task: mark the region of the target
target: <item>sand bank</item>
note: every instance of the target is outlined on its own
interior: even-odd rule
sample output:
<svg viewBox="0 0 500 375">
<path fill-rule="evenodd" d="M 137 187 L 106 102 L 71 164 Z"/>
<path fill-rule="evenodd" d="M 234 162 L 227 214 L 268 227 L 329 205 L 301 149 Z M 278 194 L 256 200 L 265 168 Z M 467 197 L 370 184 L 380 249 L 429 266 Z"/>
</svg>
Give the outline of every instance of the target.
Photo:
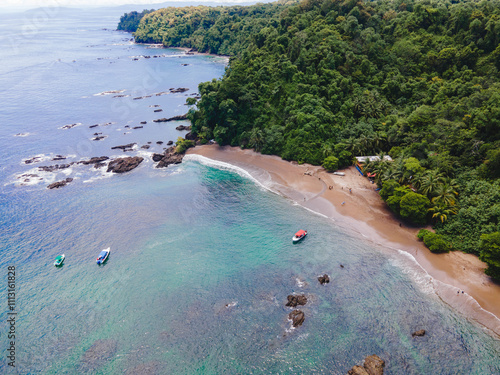
<svg viewBox="0 0 500 375">
<path fill-rule="evenodd" d="M 272 190 L 310 209 L 320 213 L 335 221 L 337 225 L 363 236 L 366 240 L 374 242 L 393 252 L 402 252 L 414 261 L 414 268 L 422 277 L 427 278 L 428 282 L 441 299 L 469 318 L 485 326 L 499 336 L 500 334 L 500 286 L 483 273 L 487 265 L 473 255 L 460 252 L 451 252 L 447 254 L 433 254 L 416 237 L 419 228 L 408 227 L 397 218 L 387 207 L 375 190 L 376 186 L 363 176 L 353 167 L 343 170 L 344 176 L 334 175 L 317 166 L 287 162 L 276 156 L 262 155 L 253 151 L 232 147 L 220 147 L 216 145 L 204 145 L 189 150 L 187 154 L 197 154 L 211 159 L 228 163 L 239 167 L 249 172 L 252 176 Z"/>
</svg>

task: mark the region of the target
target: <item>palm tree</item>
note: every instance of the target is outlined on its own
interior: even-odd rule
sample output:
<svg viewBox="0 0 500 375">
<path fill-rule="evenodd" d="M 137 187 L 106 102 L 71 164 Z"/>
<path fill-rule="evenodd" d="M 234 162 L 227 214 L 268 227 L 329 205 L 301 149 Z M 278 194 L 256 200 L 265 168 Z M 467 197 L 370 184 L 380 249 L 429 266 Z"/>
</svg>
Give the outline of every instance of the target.
<svg viewBox="0 0 500 375">
<path fill-rule="evenodd" d="M 455 180 L 448 180 L 443 183 L 439 185 L 435 191 L 436 196 L 431 200 L 433 204 L 437 205 L 446 206 L 454 206 L 456 202 L 456 197 L 458 196 L 458 192 L 456 191 L 457 185 Z"/>
<path fill-rule="evenodd" d="M 427 210 L 432 213 L 432 218 L 436 221 L 440 220 L 442 223 L 447 220 L 450 215 L 458 214 L 457 213 L 458 209 L 455 205 L 449 206 L 436 205 L 432 207 Z"/>
<path fill-rule="evenodd" d="M 419 191 L 429 197 L 435 196 L 436 192 L 444 182 L 444 178 L 442 174 L 437 170 L 427 170 L 422 176 L 419 180 L 418 184 L 419 186 Z"/>
<path fill-rule="evenodd" d="M 255 127 L 254 127 L 251 132 L 249 142 L 250 147 L 251 147 L 255 148 L 255 151 L 260 151 L 264 143 L 264 137 L 263 133 L 259 128 Z"/>
</svg>

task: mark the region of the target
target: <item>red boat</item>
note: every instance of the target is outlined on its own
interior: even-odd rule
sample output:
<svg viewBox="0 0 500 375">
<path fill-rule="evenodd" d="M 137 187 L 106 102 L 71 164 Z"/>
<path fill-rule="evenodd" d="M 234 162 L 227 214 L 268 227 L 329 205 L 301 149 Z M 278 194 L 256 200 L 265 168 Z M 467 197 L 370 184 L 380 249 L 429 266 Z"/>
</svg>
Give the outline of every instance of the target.
<svg viewBox="0 0 500 375">
<path fill-rule="evenodd" d="M 294 236 L 292 239 L 293 242 L 295 243 L 301 240 L 307 235 L 307 231 L 305 230 L 299 230 Z"/>
</svg>

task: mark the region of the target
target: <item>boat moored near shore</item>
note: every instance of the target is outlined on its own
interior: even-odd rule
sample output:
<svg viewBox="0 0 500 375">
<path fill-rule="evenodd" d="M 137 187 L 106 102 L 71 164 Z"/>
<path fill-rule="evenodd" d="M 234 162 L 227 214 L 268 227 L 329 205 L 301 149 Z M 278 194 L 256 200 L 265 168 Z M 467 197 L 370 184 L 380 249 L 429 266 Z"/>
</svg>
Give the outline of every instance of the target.
<svg viewBox="0 0 500 375">
<path fill-rule="evenodd" d="M 292 239 L 293 243 L 296 243 L 303 239 L 307 234 L 307 231 L 305 230 L 299 230 L 294 236 Z"/>
</svg>

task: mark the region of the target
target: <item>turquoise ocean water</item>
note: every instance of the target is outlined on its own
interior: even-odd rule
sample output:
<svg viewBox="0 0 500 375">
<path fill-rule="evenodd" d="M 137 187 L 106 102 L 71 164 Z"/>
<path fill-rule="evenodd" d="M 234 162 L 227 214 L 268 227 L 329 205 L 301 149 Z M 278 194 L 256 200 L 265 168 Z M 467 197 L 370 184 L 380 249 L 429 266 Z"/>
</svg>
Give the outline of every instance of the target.
<svg viewBox="0 0 500 375">
<path fill-rule="evenodd" d="M 186 133 L 175 130 L 177 123 L 152 123 L 153 119 L 184 114 L 186 97 L 196 94 L 198 83 L 223 76 L 226 61 L 212 56 L 186 55 L 183 51 L 152 48 L 131 43 L 129 34 L 114 31 L 121 12 L 111 10 L 75 11 L 52 9 L 0 17 L 1 158 L 0 170 L 1 250 L 0 373 L 43 374 L 342 374 L 372 353 L 386 360 L 386 374 L 500 374 L 500 340 L 443 303 L 426 283 L 409 273 L 401 256 L 345 232 L 330 221 L 264 189 L 235 168 L 231 170 L 203 160 L 191 160 L 164 170 L 155 169 L 149 153 L 162 151 L 164 143 Z M 146 161 L 129 174 L 112 176 L 99 169 L 76 164 L 56 172 L 43 172 L 37 168 L 101 156 L 142 155 Z M 8 366 L 7 268 L 16 267 L 16 368 Z M 287 316 L 292 309 L 285 307 L 287 294 L 305 293 L 308 298 L 303 326 L 293 330 Z M 101 248 L 111 247 L 110 259 L 100 268 L 94 262 Z M 309 237 L 295 246 L 290 238 L 298 228 L 309 229 Z M 74 180 L 63 189 L 47 190 L 47 184 L 69 177 Z M 125 153 L 110 147 L 136 142 L 135 150 Z M 65 253 L 65 265 L 57 270 L 52 264 L 55 256 Z M 316 276 L 329 273 L 331 284 L 320 286 Z M 413 339 L 410 334 L 419 328 L 428 331 L 425 337 Z M 190 89 L 184 93 L 155 95 L 179 87 Z M 93 142 L 94 132 L 107 138 Z M 54 162 L 58 154 L 67 159 Z M 149 143 L 150 149 L 139 148 Z"/>
</svg>

